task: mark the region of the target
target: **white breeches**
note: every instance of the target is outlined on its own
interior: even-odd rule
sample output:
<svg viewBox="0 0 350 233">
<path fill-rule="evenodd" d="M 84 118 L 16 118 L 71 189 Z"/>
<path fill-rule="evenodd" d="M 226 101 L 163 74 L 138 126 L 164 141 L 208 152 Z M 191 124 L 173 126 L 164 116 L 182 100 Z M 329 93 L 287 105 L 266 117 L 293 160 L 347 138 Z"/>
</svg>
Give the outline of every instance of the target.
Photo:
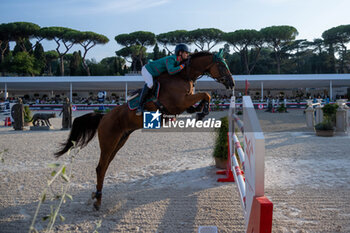
<svg viewBox="0 0 350 233">
<path fill-rule="evenodd" d="M 144 80 L 149 88 L 152 88 L 153 86 L 153 78 L 152 76 L 145 67 L 146 66 L 143 66 L 141 72 L 142 76 L 144 79 Z"/>
</svg>

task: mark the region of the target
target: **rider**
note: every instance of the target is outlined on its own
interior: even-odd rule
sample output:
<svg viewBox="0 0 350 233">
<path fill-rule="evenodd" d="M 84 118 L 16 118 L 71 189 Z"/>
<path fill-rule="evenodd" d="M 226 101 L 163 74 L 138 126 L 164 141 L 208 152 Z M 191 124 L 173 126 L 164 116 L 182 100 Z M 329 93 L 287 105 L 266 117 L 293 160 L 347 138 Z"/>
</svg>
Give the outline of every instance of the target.
<svg viewBox="0 0 350 233">
<path fill-rule="evenodd" d="M 149 62 L 149 63 L 142 67 L 141 73 L 146 83 L 142 91 L 140 96 L 139 105 L 136 112 L 136 115 L 140 116 L 144 109 L 144 105 L 149 92 L 153 86 L 153 77 L 157 77 L 163 72 L 167 71 L 171 76 L 179 72 L 183 69 L 185 64 L 179 64 L 183 61 L 187 59 L 190 51 L 187 45 L 183 44 L 178 44 L 175 49 L 175 55 L 169 56 L 164 57 L 154 61 Z"/>
</svg>

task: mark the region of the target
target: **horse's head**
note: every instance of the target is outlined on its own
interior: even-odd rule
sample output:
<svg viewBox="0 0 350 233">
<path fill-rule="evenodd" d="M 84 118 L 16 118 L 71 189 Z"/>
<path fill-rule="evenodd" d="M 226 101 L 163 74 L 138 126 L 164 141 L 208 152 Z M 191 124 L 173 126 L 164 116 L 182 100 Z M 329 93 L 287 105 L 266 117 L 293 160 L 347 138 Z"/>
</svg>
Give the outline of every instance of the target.
<svg viewBox="0 0 350 233">
<path fill-rule="evenodd" d="M 213 63 L 209 68 L 207 72 L 208 72 L 210 76 L 218 81 L 218 82 L 223 84 L 228 89 L 232 89 L 235 85 L 235 83 L 231 73 L 223 57 L 223 51 L 221 48 L 220 51 L 217 53 L 213 55 Z"/>
</svg>

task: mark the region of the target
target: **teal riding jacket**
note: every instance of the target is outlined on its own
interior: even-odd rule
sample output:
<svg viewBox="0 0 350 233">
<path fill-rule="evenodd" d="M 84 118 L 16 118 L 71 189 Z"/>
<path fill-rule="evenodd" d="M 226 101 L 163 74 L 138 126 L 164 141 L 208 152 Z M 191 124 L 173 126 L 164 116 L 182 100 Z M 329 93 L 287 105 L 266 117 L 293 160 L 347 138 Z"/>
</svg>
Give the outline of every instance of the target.
<svg viewBox="0 0 350 233">
<path fill-rule="evenodd" d="M 180 63 L 175 55 L 171 55 L 173 56 L 167 56 L 154 61 L 152 61 L 145 65 L 145 67 L 152 76 L 155 77 L 159 76 L 161 73 L 166 71 L 171 75 L 173 75 L 181 71 L 184 67 L 184 65 L 180 64 Z"/>
</svg>

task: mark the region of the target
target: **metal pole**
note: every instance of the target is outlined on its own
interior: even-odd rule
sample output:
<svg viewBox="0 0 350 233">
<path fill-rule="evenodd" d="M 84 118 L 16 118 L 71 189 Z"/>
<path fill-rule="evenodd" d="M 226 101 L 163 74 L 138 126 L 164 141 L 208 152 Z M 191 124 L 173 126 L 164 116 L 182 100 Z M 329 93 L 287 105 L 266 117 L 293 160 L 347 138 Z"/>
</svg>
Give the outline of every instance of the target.
<svg viewBox="0 0 350 233">
<path fill-rule="evenodd" d="M 332 87 L 332 82 L 330 79 L 330 100 L 331 102 L 333 98 Z"/>
<path fill-rule="evenodd" d="M 73 103 L 72 92 L 72 84 L 70 81 L 70 102 Z"/>
<path fill-rule="evenodd" d="M 6 101 L 8 97 L 7 88 L 7 83 L 5 82 L 4 96 L 5 101 Z"/>
<path fill-rule="evenodd" d="M 263 82 L 261 82 L 261 102 L 265 101 L 264 100 L 263 91 Z"/>
<path fill-rule="evenodd" d="M 125 86 L 125 102 L 127 102 L 127 98 L 128 88 L 128 84 L 126 81 Z"/>
</svg>

